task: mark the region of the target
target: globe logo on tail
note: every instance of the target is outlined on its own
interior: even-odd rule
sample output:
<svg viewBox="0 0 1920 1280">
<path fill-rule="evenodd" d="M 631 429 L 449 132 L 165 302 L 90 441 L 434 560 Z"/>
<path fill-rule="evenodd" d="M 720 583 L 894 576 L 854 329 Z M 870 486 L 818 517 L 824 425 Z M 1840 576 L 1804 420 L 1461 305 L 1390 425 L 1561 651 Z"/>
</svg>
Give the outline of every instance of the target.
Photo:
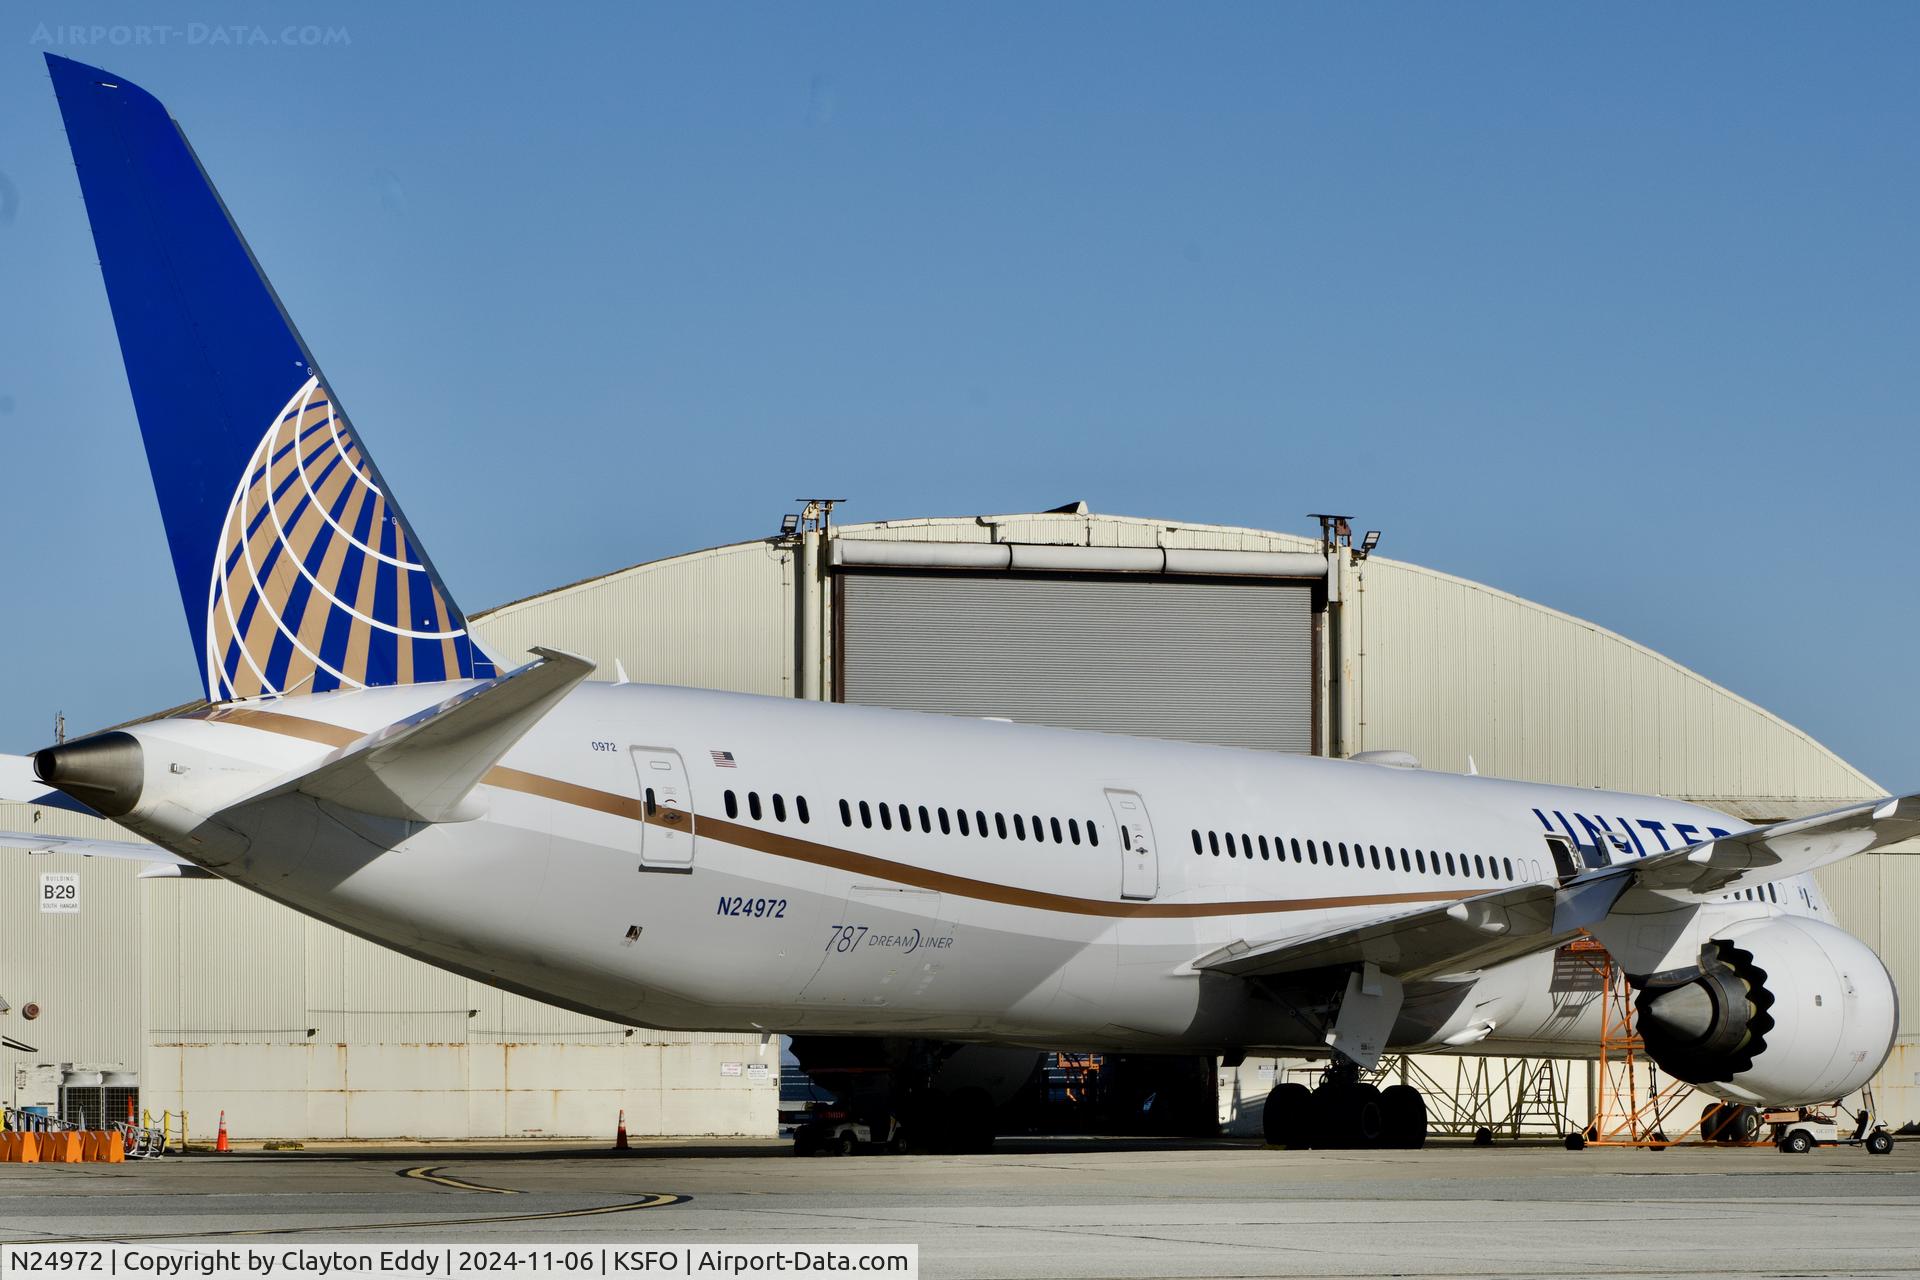
<svg viewBox="0 0 1920 1280">
<path fill-rule="evenodd" d="M 309 377 L 268 426 L 240 478 L 226 513 L 208 591 L 205 660 L 208 690 L 218 700 L 473 677 L 476 658 L 463 618 L 444 595 L 354 434 L 318 377 Z"/>
</svg>

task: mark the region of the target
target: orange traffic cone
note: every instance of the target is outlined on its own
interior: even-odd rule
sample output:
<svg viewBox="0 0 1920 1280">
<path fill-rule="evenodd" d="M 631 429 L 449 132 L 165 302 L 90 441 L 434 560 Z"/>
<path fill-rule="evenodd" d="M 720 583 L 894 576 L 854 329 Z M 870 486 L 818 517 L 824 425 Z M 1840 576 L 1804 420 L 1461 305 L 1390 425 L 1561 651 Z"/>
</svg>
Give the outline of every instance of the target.
<svg viewBox="0 0 1920 1280">
<path fill-rule="evenodd" d="M 630 1150 L 627 1130 L 624 1117 L 624 1109 L 620 1109 L 618 1118 L 615 1141 L 612 1150 Z"/>
<path fill-rule="evenodd" d="M 226 1123 L 223 1109 L 220 1113 L 216 1142 L 214 1149 L 215 1153 L 231 1153 Z"/>
</svg>

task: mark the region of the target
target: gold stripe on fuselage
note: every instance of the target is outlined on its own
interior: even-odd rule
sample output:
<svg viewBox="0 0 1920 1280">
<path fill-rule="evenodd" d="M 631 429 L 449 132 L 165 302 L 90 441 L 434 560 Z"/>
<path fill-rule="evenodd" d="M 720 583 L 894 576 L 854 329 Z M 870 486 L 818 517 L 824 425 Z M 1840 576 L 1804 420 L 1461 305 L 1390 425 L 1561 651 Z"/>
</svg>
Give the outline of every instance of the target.
<svg viewBox="0 0 1920 1280">
<path fill-rule="evenodd" d="M 1362 906 L 1386 906 L 1466 899 L 1487 891 L 1485 887 L 1303 898 L 1171 903 L 1093 899 L 1007 885 L 900 862 L 696 813 L 696 836 L 773 856 L 985 902 L 1090 917 L 1146 919 L 1192 918 L 1313 911 Z M 663 807 L 647 818 L 639 799 L 498 765 L 483 777 L 482 784 L 661 826 L 678 824 L 682 812 Z M 288 715 L 237 707 L 194 712 L 192 717 L 235 724 L 336 747 L 345 747 L 367 735 L 350 729 Z"/>
</svg>

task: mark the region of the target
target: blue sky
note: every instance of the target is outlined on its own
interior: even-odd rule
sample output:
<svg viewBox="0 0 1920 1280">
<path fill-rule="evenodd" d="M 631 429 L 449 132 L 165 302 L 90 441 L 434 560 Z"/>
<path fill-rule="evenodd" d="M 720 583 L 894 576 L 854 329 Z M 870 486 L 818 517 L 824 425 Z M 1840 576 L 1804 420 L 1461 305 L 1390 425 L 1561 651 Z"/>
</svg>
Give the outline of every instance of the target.
<svg viewBox="0 0 1920 1280">
<path fill-rule="evenodd" d="M 1034 509 L 1084 497 L 1096 510 L 1310 531 L 1304 512 L 1337 508 L 1386 533 L 1381 552 L 1477 579 L 1591 619 L 1670 655 L 1798 724 L 1890 787 L 1920 787 L 1915 484 L 1920 200 L 1920 7 L 1889 5 L 647 5 L 57 4 L 24 0 L 0 24 L 0 438 L 6 442 L 0 750 L 39 746 L 57 708 L 80 730 L 193 697 L 196 673 L 42 51 L 100 63 L 159 94 L 182 122 L 452 588 L 469 611 L 624 564 L 769 532 L 796 493 L 847 494 L 849 519 Z"/>
</svg>

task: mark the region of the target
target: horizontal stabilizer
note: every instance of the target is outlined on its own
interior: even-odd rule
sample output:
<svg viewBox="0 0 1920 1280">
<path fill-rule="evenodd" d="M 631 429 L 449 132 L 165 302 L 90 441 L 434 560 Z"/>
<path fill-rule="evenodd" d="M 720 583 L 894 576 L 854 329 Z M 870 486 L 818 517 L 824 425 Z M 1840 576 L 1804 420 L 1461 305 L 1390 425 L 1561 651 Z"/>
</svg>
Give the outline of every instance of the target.
<svg viewBox="0 0 1920 1280">
<path fill-rule="evenodd" d="M 13 848 L 32 854 L 66 853 L 87 857 L 139 862 L 147 864 L 137 878 L 218 878 L 214 874 L 154 845 L 143 842 L 55 836 L 43 836 L 12 832 L 0 832 L 0 848 Z"/>
<path fill-rule="evenodd" d="M 538 659 L 379 730 L 341 749 L 310 771 L 252 800 L 296 791 L 353 810 L 382 817 L 433 823 L 470 820 L 482 811 L 469 794 L 498 760 L 596 667 L 591 661 L 563 651 L 535 648 Z"/>
</svg>

